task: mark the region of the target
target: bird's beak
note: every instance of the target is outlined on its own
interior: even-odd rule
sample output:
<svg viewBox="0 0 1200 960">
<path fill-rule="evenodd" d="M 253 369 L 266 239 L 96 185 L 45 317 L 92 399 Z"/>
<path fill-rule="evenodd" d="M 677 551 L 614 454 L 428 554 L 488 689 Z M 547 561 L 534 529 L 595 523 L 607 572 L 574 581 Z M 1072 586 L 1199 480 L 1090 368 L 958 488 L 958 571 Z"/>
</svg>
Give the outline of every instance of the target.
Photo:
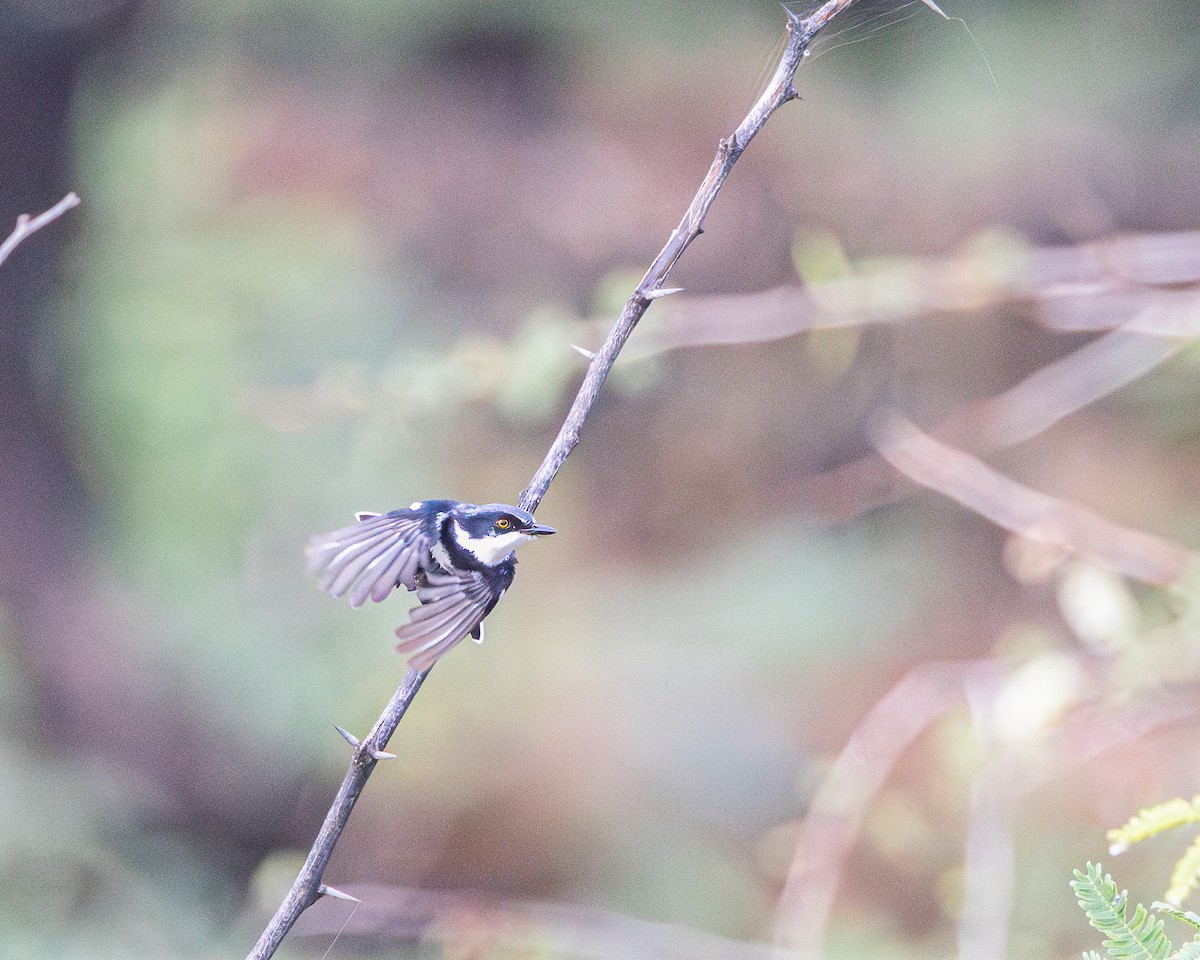
<svg viewBox="0 0 1200 960">
<path fill-rule="evenodd" d="M 538 536 L 551 535 L 557 532 L 555 528 L 547 525 L 539 524 L 534 524 L 525 531 L 532 536 Z"/>
</svg>

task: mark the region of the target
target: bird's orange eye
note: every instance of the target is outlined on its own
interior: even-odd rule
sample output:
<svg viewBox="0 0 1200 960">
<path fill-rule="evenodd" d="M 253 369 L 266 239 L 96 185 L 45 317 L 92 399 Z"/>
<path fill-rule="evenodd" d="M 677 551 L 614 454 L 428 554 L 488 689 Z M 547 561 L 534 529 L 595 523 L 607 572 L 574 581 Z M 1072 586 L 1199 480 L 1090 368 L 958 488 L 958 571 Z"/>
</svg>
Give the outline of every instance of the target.
<svg viewBox="0 0 1200 960">
<path fill-rule="evenodd" d="M 503 530 L 508 529 L 511 525 L 511 521 L 507 518 L 501 517 L 496 523 L 496 528 Z"/>
</svg>

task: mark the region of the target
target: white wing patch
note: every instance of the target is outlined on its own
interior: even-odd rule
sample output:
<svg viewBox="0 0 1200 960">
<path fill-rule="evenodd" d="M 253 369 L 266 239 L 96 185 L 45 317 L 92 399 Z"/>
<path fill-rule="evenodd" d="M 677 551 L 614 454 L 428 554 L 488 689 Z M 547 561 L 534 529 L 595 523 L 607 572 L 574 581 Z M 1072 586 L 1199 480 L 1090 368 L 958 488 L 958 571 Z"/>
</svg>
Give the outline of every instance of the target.
<svg viewBox="0 0 1200 960">
<path fill-rule="evenodd" d="M 433 544 L 430 552 L 434 560 L 445 570 L 453 570 L 453 564 L 446 546 L 439 540 Z"/>
</svg>

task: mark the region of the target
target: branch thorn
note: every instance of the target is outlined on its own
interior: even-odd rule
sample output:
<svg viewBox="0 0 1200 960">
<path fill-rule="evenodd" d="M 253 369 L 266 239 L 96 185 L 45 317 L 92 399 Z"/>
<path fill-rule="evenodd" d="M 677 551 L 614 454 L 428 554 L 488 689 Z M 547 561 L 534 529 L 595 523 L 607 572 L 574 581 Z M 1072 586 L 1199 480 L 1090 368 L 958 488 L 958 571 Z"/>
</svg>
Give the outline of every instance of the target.
<svg viewBox="0 0 1200 960">
<path fill-rule="evenodd" d="M 395 754 L 381 750 L 372 750 L 371 755 L 375 760 L 380 761 L 392 759 L 396 759 L 396 754 Z"/>
<path fill-rule="evenodd" d="M 675 294 L 683 292 L 683 288 L 661 288 L 649 291 L 645 295 L 646 299 L 651 301 L 663 298 Z"/>
<path fill-rule="evenodd" d="M 360 745 L 361 741 L 355 736 L 339 726 L 335 725 L 335 728 L 340 735 L 353 747 L 357 747 Z"/>
<path fill-rule="evenodd" d="M 595 358 L 595 353 L 575 344 L 571 344 L 571 348 L 586 358 L 590 361 Z"/>
<path fill-rule="evenodd" d="M 355 897 L 330 886 L 322 884 L 318 891 L 319 895 L 341 900 L 352 902 L 357 904 L 362 902 L 359 898 Z"/>
</svg>

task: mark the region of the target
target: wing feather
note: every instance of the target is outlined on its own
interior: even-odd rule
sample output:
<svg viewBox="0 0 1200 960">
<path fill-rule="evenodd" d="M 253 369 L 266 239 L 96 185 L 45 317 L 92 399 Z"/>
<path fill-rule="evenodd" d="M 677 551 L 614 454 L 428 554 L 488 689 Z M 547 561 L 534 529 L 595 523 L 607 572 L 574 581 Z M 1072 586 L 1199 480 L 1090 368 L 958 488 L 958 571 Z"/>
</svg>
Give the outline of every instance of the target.
<svg viewBox="0 0 1200 960">
<path fill-rule="evenodd" d="M 322 588 L 358 607 L 368 599 L 381 602 L 399 585 L 416 590 L 420 604 L 410 612 L 410 620 L 397 629 L 397 649 L 410 655 L 409 665 L 423 672 L 467 636 L 481 637 L 481 625 L 511 581 L 511 564 L 506 571 L 468 569 L 446 571 L 429 556 L 437 526 L 427 515 L 410 510 L 381 515 L 362 513 L 357 524 L 311 539 L 308 550 L 309 571 L 318 577 Z"/>
<path fill-rule="evenodd" d="M 421 555 L 418 550 L 408 550 L 400 552 L 384 574 L 377 579 L 370 595 L 373 601 L 380 602 L 388 596 L 396 584 L 403 584 L 410 590 L 415 587 L 417 572 L 420 565 Z"/>
<path fill-rule="evenodd" d="M 318 575 L 321 587 L 335 596 L 349 595 L 349 603 L 357 608 L 369 597 L 377 602 L 387 597 L 394 588 L 401 584 L 411 589 L 416 588 L 417 576 L 429 547 L 425 518 L 408 510 L 375 516 L 363 514 L 359 523 L 313 538 L 308 546 L 309 572 Z"/>
<path fill-rule="evenodd" d="M 308 552 L 310 573 L 325 572 L 323 580 L 332 581 L 345 566 L 374 545 L 386 538 L 385 534 L 376 532 L 374 535 L 357 538 L 350 542 L 336 540 L 317 543 L 320 538 L 313 538 Z"/>
<path fill-rule="evenodd" d="M 322 584 L 327 591 L 338 597 L 345 595 L 372 563 L 382 555 L 390 551 L 393 546 L 392 538 L 384 533 L 355 548 L 353 553 L 345 552 L 339 554 L 323 579 Z"/>
<path fill-rule="evenodd" d="M 396 630 L 398 651 L 410 654 L 409 665 L 419 671 L 428 670 L 445 653 L 478 627 L 500 597 L 495 583 L 479 571 L 465 571 L 458 575 L 439 571 L 426 573 L 425 581 L 417 590 L 422 604 L 410 612 L 410 621 Z"/>
<path fill-rule="evenodd" d="M 410 666 L 419 671 L 425 671 L 431 668 L 438 659 L 455 646 L 471 632 L 473 619 L 476 614 L 472 611 L 464 611 L 459 618 L 435 635 L 424 637 L 422 641 L 409 661 Z"/>
<path fill-rule="evenodd" d="M 347 597 L 350 606 L 356 608 L 362 605 L 369 596 L 373 596 L 380 584 L 388 586 L 384 597 L 397 585 L 399 570 L 389 578 L 386 572 L 394 566 L 399 566 L 413 551 L 406 541 L 400 540 L 375 554 L 356 579 L 353 588 L 349 590 Z"/>
</svg>

